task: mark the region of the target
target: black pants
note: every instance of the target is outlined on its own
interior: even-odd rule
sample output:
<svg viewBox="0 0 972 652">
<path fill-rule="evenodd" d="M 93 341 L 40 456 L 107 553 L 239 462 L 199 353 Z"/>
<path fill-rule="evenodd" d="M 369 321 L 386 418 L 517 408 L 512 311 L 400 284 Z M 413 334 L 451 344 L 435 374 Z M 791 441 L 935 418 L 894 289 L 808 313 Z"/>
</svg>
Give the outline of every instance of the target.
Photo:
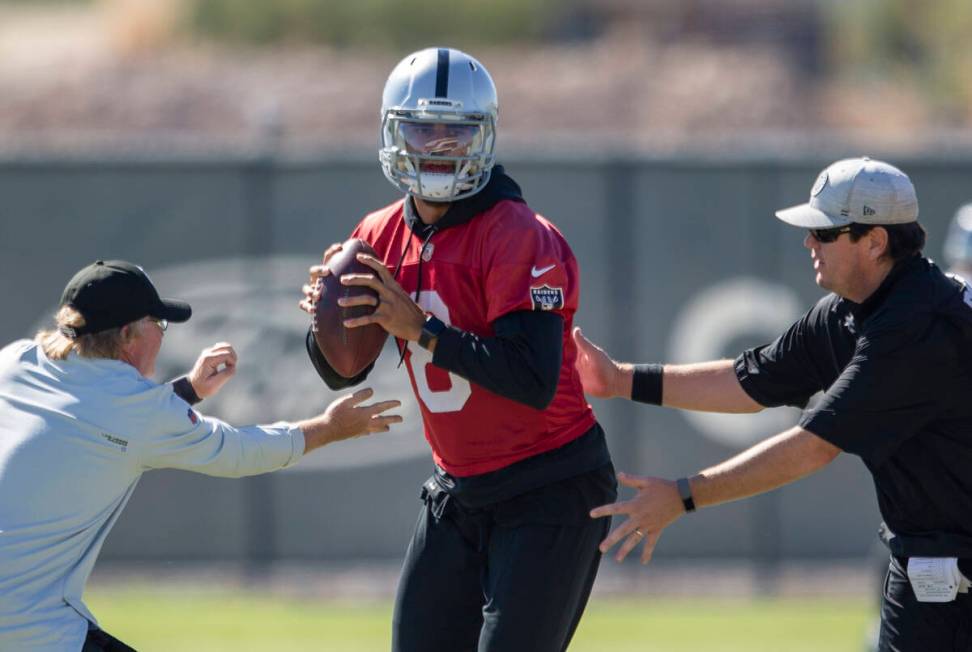
<svg viewBox="0 0 972 652">
<path fill-rule="evenodd" d="M 84 645 L 81 652 L 136 652 L 136 650 L 102 630 L 98 629 L 91 629 L 88 632 Z"/>
<path fill-rule="evenodd" d="M 878 648 L 880 652 L 972 652 L 972 593 L 959 593 L 955 601 L 947 603 L 925 603 L 917 601 L 908 579 L 906 568 L 898 559 L 892 557 L 885 583 L 881 611 L 881 628 Z"/>
<path fill-rule="evenodd" d="M 592 520 L 587 513 L 592 507 L 615 501 L 617 492 L 613 466 L 608 466 L 478 509 L 468 509 L 440 490 L 423 491 L 424 505 L 405 559 L 394 611 L 393 652 L 561 652 L 566 649 L 587 603 L 600 560 L 598 545 L 609 529 L 608 519 Z"/>
</svg>

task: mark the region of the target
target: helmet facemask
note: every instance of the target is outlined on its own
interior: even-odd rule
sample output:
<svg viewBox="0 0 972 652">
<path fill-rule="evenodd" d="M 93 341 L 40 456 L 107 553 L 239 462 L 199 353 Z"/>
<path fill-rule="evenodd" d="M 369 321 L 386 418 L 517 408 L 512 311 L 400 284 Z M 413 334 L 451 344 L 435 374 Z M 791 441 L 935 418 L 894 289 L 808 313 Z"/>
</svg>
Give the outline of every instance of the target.
<svg viewBox="0 0 972 652">
<path fill-rule="evenodd" d="M 483 188 L 488 181 L 494 160 L 495 123 L 492 115 L 462 112 L 462 103 L 443 98 L 419 99 L 418 110 L 392 109 L 385 111 L 382 118 L 379 158 L 386 176 L 402 190 L 414 196 L 433 202 L 449 202 L 469 197 Z"/>
</svg>

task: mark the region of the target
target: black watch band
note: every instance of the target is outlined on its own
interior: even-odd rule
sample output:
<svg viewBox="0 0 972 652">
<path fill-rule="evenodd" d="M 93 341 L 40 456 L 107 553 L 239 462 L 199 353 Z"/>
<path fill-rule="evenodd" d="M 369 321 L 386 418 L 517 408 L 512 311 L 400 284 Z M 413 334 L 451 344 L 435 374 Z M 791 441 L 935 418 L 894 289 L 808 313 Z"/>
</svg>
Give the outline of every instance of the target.
<svg viewBox="0 0 972 652">
<path fill-rule="evenodd" d="M 693 512 L 696 508 L 688 479 L 683 477 L 678 479 L 676 482 L 679 494 L 686 512 Z"/>
<path fill-rule="evenodd" d="M 418 344 L 425 349 L 429 349 L 432 340 L 438 337 L 446 328 L 446 324 L 430 313 L 427 317 L 419 336 Z"/>
</svg>

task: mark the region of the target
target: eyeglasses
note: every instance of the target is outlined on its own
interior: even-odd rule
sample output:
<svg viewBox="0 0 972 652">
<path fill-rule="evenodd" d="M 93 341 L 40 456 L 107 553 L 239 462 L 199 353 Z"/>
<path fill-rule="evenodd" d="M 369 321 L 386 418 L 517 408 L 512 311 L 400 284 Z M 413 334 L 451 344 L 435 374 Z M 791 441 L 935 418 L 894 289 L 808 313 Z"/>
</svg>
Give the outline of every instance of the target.
<svg viewBox="0 0 972 652">
<path fill-rule="evenodd" d="M 168 325 L 168 319 L 160 319 L 150 318 L 150 320 L 158 326 L 160 330 L 164 333 L 166 332 Z"/>
<path fill-rule="evenodd" d="M 823 229 L 807 229 L 812 237 L 822 244 L 831 243 L 837 240 L 842 234 L 851 232 L 852 228 L 849 224 L 847 226 Z"/>
</svg>

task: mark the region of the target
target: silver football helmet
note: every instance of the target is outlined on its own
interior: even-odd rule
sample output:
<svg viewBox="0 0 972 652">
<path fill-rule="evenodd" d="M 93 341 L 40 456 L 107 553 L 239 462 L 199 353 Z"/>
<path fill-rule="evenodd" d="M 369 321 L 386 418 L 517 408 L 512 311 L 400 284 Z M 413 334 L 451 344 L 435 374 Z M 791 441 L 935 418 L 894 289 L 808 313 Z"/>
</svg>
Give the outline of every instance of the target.
<svg viewBox="0 0 972 652">
<path fill-rule="evenodd" d="M 379 138 L 379 158 L 384 174 L 396 187 L 414 196 L 433 202 L 450 202 L 474 195 L 487 184 L 494 161 L 495 131 L 498 109 L 496 88 L 487 70 L 475 59 L 459 50 L 444 48 L 430 48 L 408 55 L 392 71 L 384 87 Z"/>
<path fill-rule="evenodd" d="M 950 227 L 944 246 L 944 255 L 946 263 L 953 271 L 962 271 L 966 273 L 972 272 L 972 202 L 959 208 Z"/>
</svg>

